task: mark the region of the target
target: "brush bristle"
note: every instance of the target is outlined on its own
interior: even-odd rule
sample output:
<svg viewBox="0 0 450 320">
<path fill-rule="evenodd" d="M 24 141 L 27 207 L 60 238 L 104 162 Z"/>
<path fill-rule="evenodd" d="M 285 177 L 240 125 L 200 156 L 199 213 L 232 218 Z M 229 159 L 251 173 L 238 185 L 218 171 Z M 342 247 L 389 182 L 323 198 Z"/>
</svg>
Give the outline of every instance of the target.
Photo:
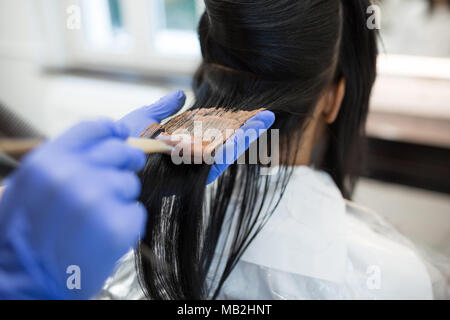
<svg viewBox="0 0 450 320">
<path fill-rule="evenodd" d="M 203 140 L 201 144 L 203 151 L 208 150 L 210 151 L 215 150 L 233 135 L 234 131 L 241 127 L 252 117 L 265 109 L 260 109 L 249 111 L 240 110 L 236 111 L 219 108 L 205 108 L 201 109 L 196 109 L 187 111 L 179 115 L 174 117 L 164 124 L 159 124 L 155 123 L 148 126 L 141 135 L 141 137 L 150 138 L 154 139 L 163 136 L 169 137 L 173 135 L 184 134 L 191 135 L 192 141 L 196 140 L 195 137 L 202 137 Z M 206 131 L 213 129 L 220 131 L 222 138 L 210 141 L 211 137 L 205 134 Z"/>
</svg>

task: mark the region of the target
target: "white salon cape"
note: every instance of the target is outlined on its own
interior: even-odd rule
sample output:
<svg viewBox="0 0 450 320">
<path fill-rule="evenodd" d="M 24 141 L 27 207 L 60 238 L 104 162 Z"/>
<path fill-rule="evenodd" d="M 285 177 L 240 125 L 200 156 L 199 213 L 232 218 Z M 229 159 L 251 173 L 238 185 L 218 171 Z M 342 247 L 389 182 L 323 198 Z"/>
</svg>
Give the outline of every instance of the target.
<svg viewBox="0 0 450 320">
<path fill-rule="evenodd" d="M 218 298 L 223 299 L 420 299 L 449 298 L 450 264 L 444 257 L 433 256 L 418 249 L 376 214 L 344 199 L 330 176 L 323 172 L 307 167 L 296 167 L 281 202 L 262 230 L 250 245 L 226 281 Z M 105 299 L 145 299 L 144 294 L 138 283 L 132 251 L 121 260 L 114 275 L 108 279 L 98 298 Z"/>
</svg>

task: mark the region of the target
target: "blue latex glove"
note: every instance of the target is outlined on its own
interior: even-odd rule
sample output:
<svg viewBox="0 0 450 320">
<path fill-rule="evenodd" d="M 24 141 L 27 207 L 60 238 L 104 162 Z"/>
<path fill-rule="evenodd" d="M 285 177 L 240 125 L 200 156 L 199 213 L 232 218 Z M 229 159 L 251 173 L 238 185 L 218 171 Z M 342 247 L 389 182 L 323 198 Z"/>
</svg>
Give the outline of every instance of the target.
<svg viewBox="0 0 450 320">
<path fill-rule="evenodd" d="M 159 123 L 163 120 L 175 114 L 184 106 L 186 98 L 184 92 L 178 90 L 161 98 L 161 99 L 152 105 L 143 107 L 136 110 L 123 117 L 119 122 L 125 125 L 130 129 L 130 133 L 132 137 L 139 137 L 142 132 L 152 123 Z"/>
<path fill-rule="evenodd" d="M 211 170 L 207 179 L 207 184 L 209 184 L 216 180 L 225 170 L 241 156 L 258 137 L 271 127 L 275 120 L 275 115 L 270 111 L 266 110 L 258 113 L 247 121 L 241 128 L 237 130 L 235 134 L 227 140 L 223 147 L 223 151 L 217 154 L 215 158 L 216 162 L 212 165 Z"/>
<path fill-rule="evenodd" d="M 26 157 L 20 169 L 8 178 L 7 187 L 0 202 L 0 298 L 18 299 L 37 298 L 45 299 L 90 298 L 99 290 L 106 279 L 111 273 L 117 260 L 135 244 L 144 229 L 146 216 L 145 209 L 135 201 L 140 191 L 139 181 L 133 172 L 142 169 L 146 156 L 140 151 L 124 144 L 123 140 L 129 136 L 138 136 L 150 123 L 159 122 L 179 110 L 185 102 L 185 94 L 178 91 L 163 98 L 152 106 L 142 108 L 131 113 L 116 123 L 107 120 L 81 123 L 53 141 L 48 143 Z M 273 122 L 273 114 L 264 111 L 249 121 L 243 129 L 267 129 Z M 238 151 L 236 157 L 248 147 L 249 143 L 241 140 L 238 134 L 226 144 Z M 73 266 L 79 267 L 81 289 L 68 290 L 67 279 L 75 275 Z M 225 170 L 228 164 L 213 166 L 208 182 L 213 181 Z M 72 286 L 78 282 L 71 281 Z"/>
<path fill-rule="evenodd" d="M 262 111 L 247 121 L 245 125 L 239 130 L 225 143 L 224 154 L 232 150 L 232 161 L 219 161 L 213 164 L 207 180 L 207 185 L 216 180 L 227 168 L 231 164 L 235 162 L 249 147 L 251 143 L 273 124 L 275 117 L 273 113 L 269 111 Z M 185 103 L 185 94 L 181 91 L 177 91 L 165 97 L 153 105 L 148 107 L 144 107 L 134 111 L 120 120 L 130 128 L 132 136 L 139 136 L 146 128 L 150 123 L 158 123 L 179 111 Z M 249 138 L 245 139 L 245 137 L 250 130 L 255 130 L 256 135 L 248 135 Z"/>
<path fill-rule="evenodd" d="M 18 171 L 8 178 L 7 187 L 0 201 L 0 299 L 65 299 L 70 298 L 85 299 L 90 298 L 100 290 L 105 280 L 112 272 L 117 260 L 133 247 L 145 229 L 146 213 L 144 207 L 135 200 L 139 195 L 141 186 L 135 172 L 141 170 L 145 163 L 145 153 L 122 143 L 129 136 L 138 136 L 148 124 L 162 120 L 179 110 L 184 104 L 185 96 L 183 92 L 177 91 L 163 98 L 152 106 L 142 108 L 129 114 L 116 123 L 108 120 L 81 123 L 56 139 L 44 145 L 26 157 Z M 67 280 L 78 272 L 79 266 L 81 290 L 67 288 Z M 71 278 L 70 286 L 77 285 L 75 279 Z"/>
<path fill-rule="evenodd" d="M 105 280 L 111 273 L 118 259 L 135 245 L 145 226 L 146 210 L 136 200 L 140 192 L 140 182 L 134 171 L 141 170 L 145 163 L 145 154 L 140 150 L 128 146 L 123 142 L 129 135 L 129 130 L 125 125 L 106 120 L 81 123 L 54 140 L 47 143 L 27 156 L 19 169 L 8 178 L 7 185 L 0 203 L 0 299 L 65 299 L 70 298 L 83 299 L 90 298 L 100 290 Z M 70 279 L 69 287 L 81 285 L 80 289 L 69 290 L 66 282 Z M 80 282 L 70 276 L 77 276 L 79 270 Z"/>
</svg>

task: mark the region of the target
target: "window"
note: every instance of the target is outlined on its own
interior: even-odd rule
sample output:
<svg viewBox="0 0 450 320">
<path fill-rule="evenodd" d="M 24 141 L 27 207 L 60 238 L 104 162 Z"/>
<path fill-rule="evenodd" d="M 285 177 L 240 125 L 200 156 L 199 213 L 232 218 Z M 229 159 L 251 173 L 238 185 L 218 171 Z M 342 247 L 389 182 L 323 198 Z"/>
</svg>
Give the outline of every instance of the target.
<svg viewBox="0 0 450 320">
<path fill-rule="evenodd" d="M 380 3 L 381 9 L 381 24 L 379 48 L 381 53 L 379 64 L 380 73 L 395 76 L 418 77 L 436 79 L 448 79 L 450 75 L 449 65 L 450 53 L 450 44 L 448 40 L 450 36 L 450 2 L 434 0 L 387 0 Z"/>
<path fill-rule="evenodd" d="M 153 74 L 158 73 L 191 74 L 199 62 L 200 50 L 196 30 L 199 19 L 204 10 L 204 0 L 35 0 L 43 11 L 42 19 L 45 25 L 45 36 L 50 38 L 48 47 L 54 49 L 55 55 L 46 59 L 51 64 L 62 60 L 64 66 L 111 70 L 145 72 Z M 405 1 L 401 0 L 382 1 L 381 33 L 385 50 L 389 55 L 393 54 L 440 57 L 446 59 L 450 56 L 448 37 L 450 11 L 436 5 L 434 11 L 429 11 L 426 1 L 420 0 Z M 74 5 L 80 7 L 81 17 L 81 30 L 71 30 L 64 27 L 69 14 L 67 9 Z M 427 61 L 418 56 L 417 62 L 402 69 L 403 73 L 421 72 L 428 69 Z M 380 71 L 398 72 L 399 68 L 396 63 L 387 64 L 382 60 Z M 417 23 L 404 23 L 404 21 L 414 21 Z M 391 65 L 397 66 L 392 71 Z"/>
<path fill-rule="evenodd" d="M 62 50 L 63 59 L 47 59 L 51 63 L 57 60 L 64 60 L 64 66 L 68 67 L 125 71 L 147 72 L 152 74 L 159 73 L 166 73 L 182 74 L 191 73 L 198 64 L 200 56 L 200 48 L 196 31 L 198 21 L 204 10 L 203 0 L 60 0 L 51 2 L 47 1 L 39 2 L 45 19 L 52 18 L 51 22 L 46 24 L 45 33 L 53 40 L 58 39 Z M 68 9 L 74 7 L 79 8 L 81 21 L 80 28 L 73 29 L 60 27 L 74 12 Z"/>
<path fill-rule="evenodd" d="M 126 31 L 124 24 L 121 3 L 119 0 L 81 0 L 81 8 L 84 37 L 91 47 L 99 49 L 124 48 L 131 46 L 130 36 Z"/>
<path fill-rule="evenodd" d="M 177 56 L 175 55 L 197 56 L 199 53 L 199 45 L 197 39 L 196 29 L 198 20 L 204 8 L 203 1 L 191 0 L 163 0 L 158 2 L 155 12 L 159 14 L 157 15 L 155 28 L 156 32 L 153 43 L 155 50 L 163 54 Z"/>
<path fill-rule="evenodd" d="M 385 50 L 389 54 L 395 54 L 446 58 L 450 58 L 450 43 L 448 40 L 450 36 L 450 7 L 448 1 L 425 0 L 388 0 L 381 3 L 382 12 L 381 21 L 381 36 L 383 42 L 381 48 Z"/>
<path fill-rule="evenodd" d="M 196 27 L 196 22 L 198 15 L 197 6 L 195 0 L 165 0 L 163 1 L 159 1 L 160 5 L 160 12 L 163 12 L 165 19 L 160 20 L 160 26 L 166 29 L 171 30 L 182 30 L 195 31 Z"/>
</svg>

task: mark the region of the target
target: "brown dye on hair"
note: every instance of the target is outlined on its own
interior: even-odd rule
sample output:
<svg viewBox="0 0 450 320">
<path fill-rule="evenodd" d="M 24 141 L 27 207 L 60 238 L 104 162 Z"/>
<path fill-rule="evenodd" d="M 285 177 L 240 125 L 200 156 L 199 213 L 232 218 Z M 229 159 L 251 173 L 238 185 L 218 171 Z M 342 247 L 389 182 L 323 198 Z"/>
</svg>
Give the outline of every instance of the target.
<svg viewBox="0 0 450 320">
<path fill-rule="evenodd" d="M 188 134 L 194 143 L 201 143 L 203 153 L 215 150 L 229 139 L 237 129 L 241 128 L 248 120 L 261 111 L 266 110 L 263 108 L 251 111 L 237 110 L 228 110 L 221 108 L 209 108 L 205 109 L 195 109 L 187 111 L 179 115 L 174 117 L 164 124 L 152 123 L 142 132 L 141 137 L 157 139 L 164 137 L 169 137 L 180 134 Z M 212 129 L 217 130 L 221 132 L 221 139 L 217 139 L 211 140 L 205 132 Z M 202 129 L 194 134 L 195 129 Z M 202 141 L 198 141 L 197 137 L 201 137 Z"/>
</svg>

